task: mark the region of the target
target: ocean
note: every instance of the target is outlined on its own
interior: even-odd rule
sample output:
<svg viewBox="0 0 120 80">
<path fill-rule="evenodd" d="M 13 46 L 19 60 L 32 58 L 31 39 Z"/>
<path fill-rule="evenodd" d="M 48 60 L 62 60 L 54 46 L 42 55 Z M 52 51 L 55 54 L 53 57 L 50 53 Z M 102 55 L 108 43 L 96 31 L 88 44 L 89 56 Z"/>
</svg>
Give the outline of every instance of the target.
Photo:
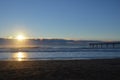
<svg viewBox="0 0 120 80">
<path fill-rule="evenodd" d="M 56 48 L 52 49 L 43 49 L 45 50 L 41 49 L 43 50 L 40 49 L 29 51 L 30 50 L 24 51 L 25 50 L 21 51 L 23 50 L 19 51 L 10 51 L 12 52 L 6 51 L 2 51 L 1 49 L 0 56 L 0 60 L 4 61 L 8 60 L 13 61 L 24 61 L 39 60 L 75 60 L 90 59 L 107 59 L 120 58 L 120 49 L 84 49 L 80 48 L 82 49 L 76 48 Z"/>
</svg>

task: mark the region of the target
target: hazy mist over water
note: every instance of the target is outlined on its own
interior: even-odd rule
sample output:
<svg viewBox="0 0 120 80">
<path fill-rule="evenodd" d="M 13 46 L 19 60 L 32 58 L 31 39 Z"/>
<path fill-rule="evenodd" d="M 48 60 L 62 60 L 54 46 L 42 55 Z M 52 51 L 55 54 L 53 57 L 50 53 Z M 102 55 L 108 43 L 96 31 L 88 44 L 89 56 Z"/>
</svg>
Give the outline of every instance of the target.
<svg viewBox="0 0 120 80">
<path fill-rule="evenodd" d="M 80 48 L 81 47 L 85 47 L 89 46 L 89 43 L 101 42 L 102 41 L 88 40 L 72 40 L 58 39 L 28 39 L 21 41 L 19 41 L 15 39 L 7 39 L 1 38 L 0 41 L 0 46 L 1 48 L 8 47 L 8 48 L 11 47 L 9 48 L 20 47 L 75 47 Z"/>
</svg>

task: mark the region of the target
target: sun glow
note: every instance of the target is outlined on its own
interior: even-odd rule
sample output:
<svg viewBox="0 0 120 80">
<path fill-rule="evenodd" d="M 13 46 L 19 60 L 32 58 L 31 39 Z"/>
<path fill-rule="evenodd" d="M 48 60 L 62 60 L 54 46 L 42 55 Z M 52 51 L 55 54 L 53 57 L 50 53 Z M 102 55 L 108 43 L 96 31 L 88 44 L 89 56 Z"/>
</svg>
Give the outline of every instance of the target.
<svg viewBox="0 0 120 80">
<path fill-rule="evenodd" d="M 18 60 L 16 61 L 23 61 L 25 59 L 23 58 L 27 58 L 26 57 L 25 53 L 21 52 L 17 52 L 19 53 L 15 53 L 14 58 Z"/>
<path fill-rule="evenodd" d="M 17 40 L 22 41 L 26 38 L 25 37 L 24 35 L 18 35 L 16 38 Z"/>
<path fill-rule="evenodd" d="M 23 53 L 19 52 L 17 55 L 18 58 L 24 58 L 24 57 Z"/>
</svg>

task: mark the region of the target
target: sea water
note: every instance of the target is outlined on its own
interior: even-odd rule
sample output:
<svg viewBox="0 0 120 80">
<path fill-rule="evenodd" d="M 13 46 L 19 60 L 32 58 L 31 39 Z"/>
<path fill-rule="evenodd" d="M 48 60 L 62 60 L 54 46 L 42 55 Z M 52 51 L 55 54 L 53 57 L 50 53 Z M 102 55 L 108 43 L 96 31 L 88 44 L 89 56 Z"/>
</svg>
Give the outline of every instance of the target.
<svg viewBox="0 0 120 80">
<path fill-rule="evenodd" d="M 16 60 L 20 61 L 33 60 L 74 60 L 89 59 L 109 59 L 116 58 L 120 58 L 120 49 L 79 49 L 78 51 L 78 49 L 70 51 L 72 49 L 68 49 L 67 51 L 63 49 L 61 50 L 63 51 L 58 50 L 54 51 L 56 50 L 50 51 L 39 51 L 33 52 L 35 51 L 31 52 L 20 52 L 22 51 L 14 52 L 0 52 L 0 60 Z"/>
</svg>

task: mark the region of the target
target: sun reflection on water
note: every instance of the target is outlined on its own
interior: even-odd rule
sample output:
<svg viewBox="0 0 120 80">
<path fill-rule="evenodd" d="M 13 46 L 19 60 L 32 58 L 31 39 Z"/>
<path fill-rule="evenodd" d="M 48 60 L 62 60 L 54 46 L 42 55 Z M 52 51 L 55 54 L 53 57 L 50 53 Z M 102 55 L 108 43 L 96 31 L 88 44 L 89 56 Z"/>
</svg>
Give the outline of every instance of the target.
<svg viewBox="0 0 120 80">
<path fill-rule="evenodd" d="M 14 56 L 15 60 L 19 61 L 23 61 L 26 57 L 27 59 L 27 57 L 26 53 L 22 52 L 18 52 L 14 54 Z"/>
</svg>

